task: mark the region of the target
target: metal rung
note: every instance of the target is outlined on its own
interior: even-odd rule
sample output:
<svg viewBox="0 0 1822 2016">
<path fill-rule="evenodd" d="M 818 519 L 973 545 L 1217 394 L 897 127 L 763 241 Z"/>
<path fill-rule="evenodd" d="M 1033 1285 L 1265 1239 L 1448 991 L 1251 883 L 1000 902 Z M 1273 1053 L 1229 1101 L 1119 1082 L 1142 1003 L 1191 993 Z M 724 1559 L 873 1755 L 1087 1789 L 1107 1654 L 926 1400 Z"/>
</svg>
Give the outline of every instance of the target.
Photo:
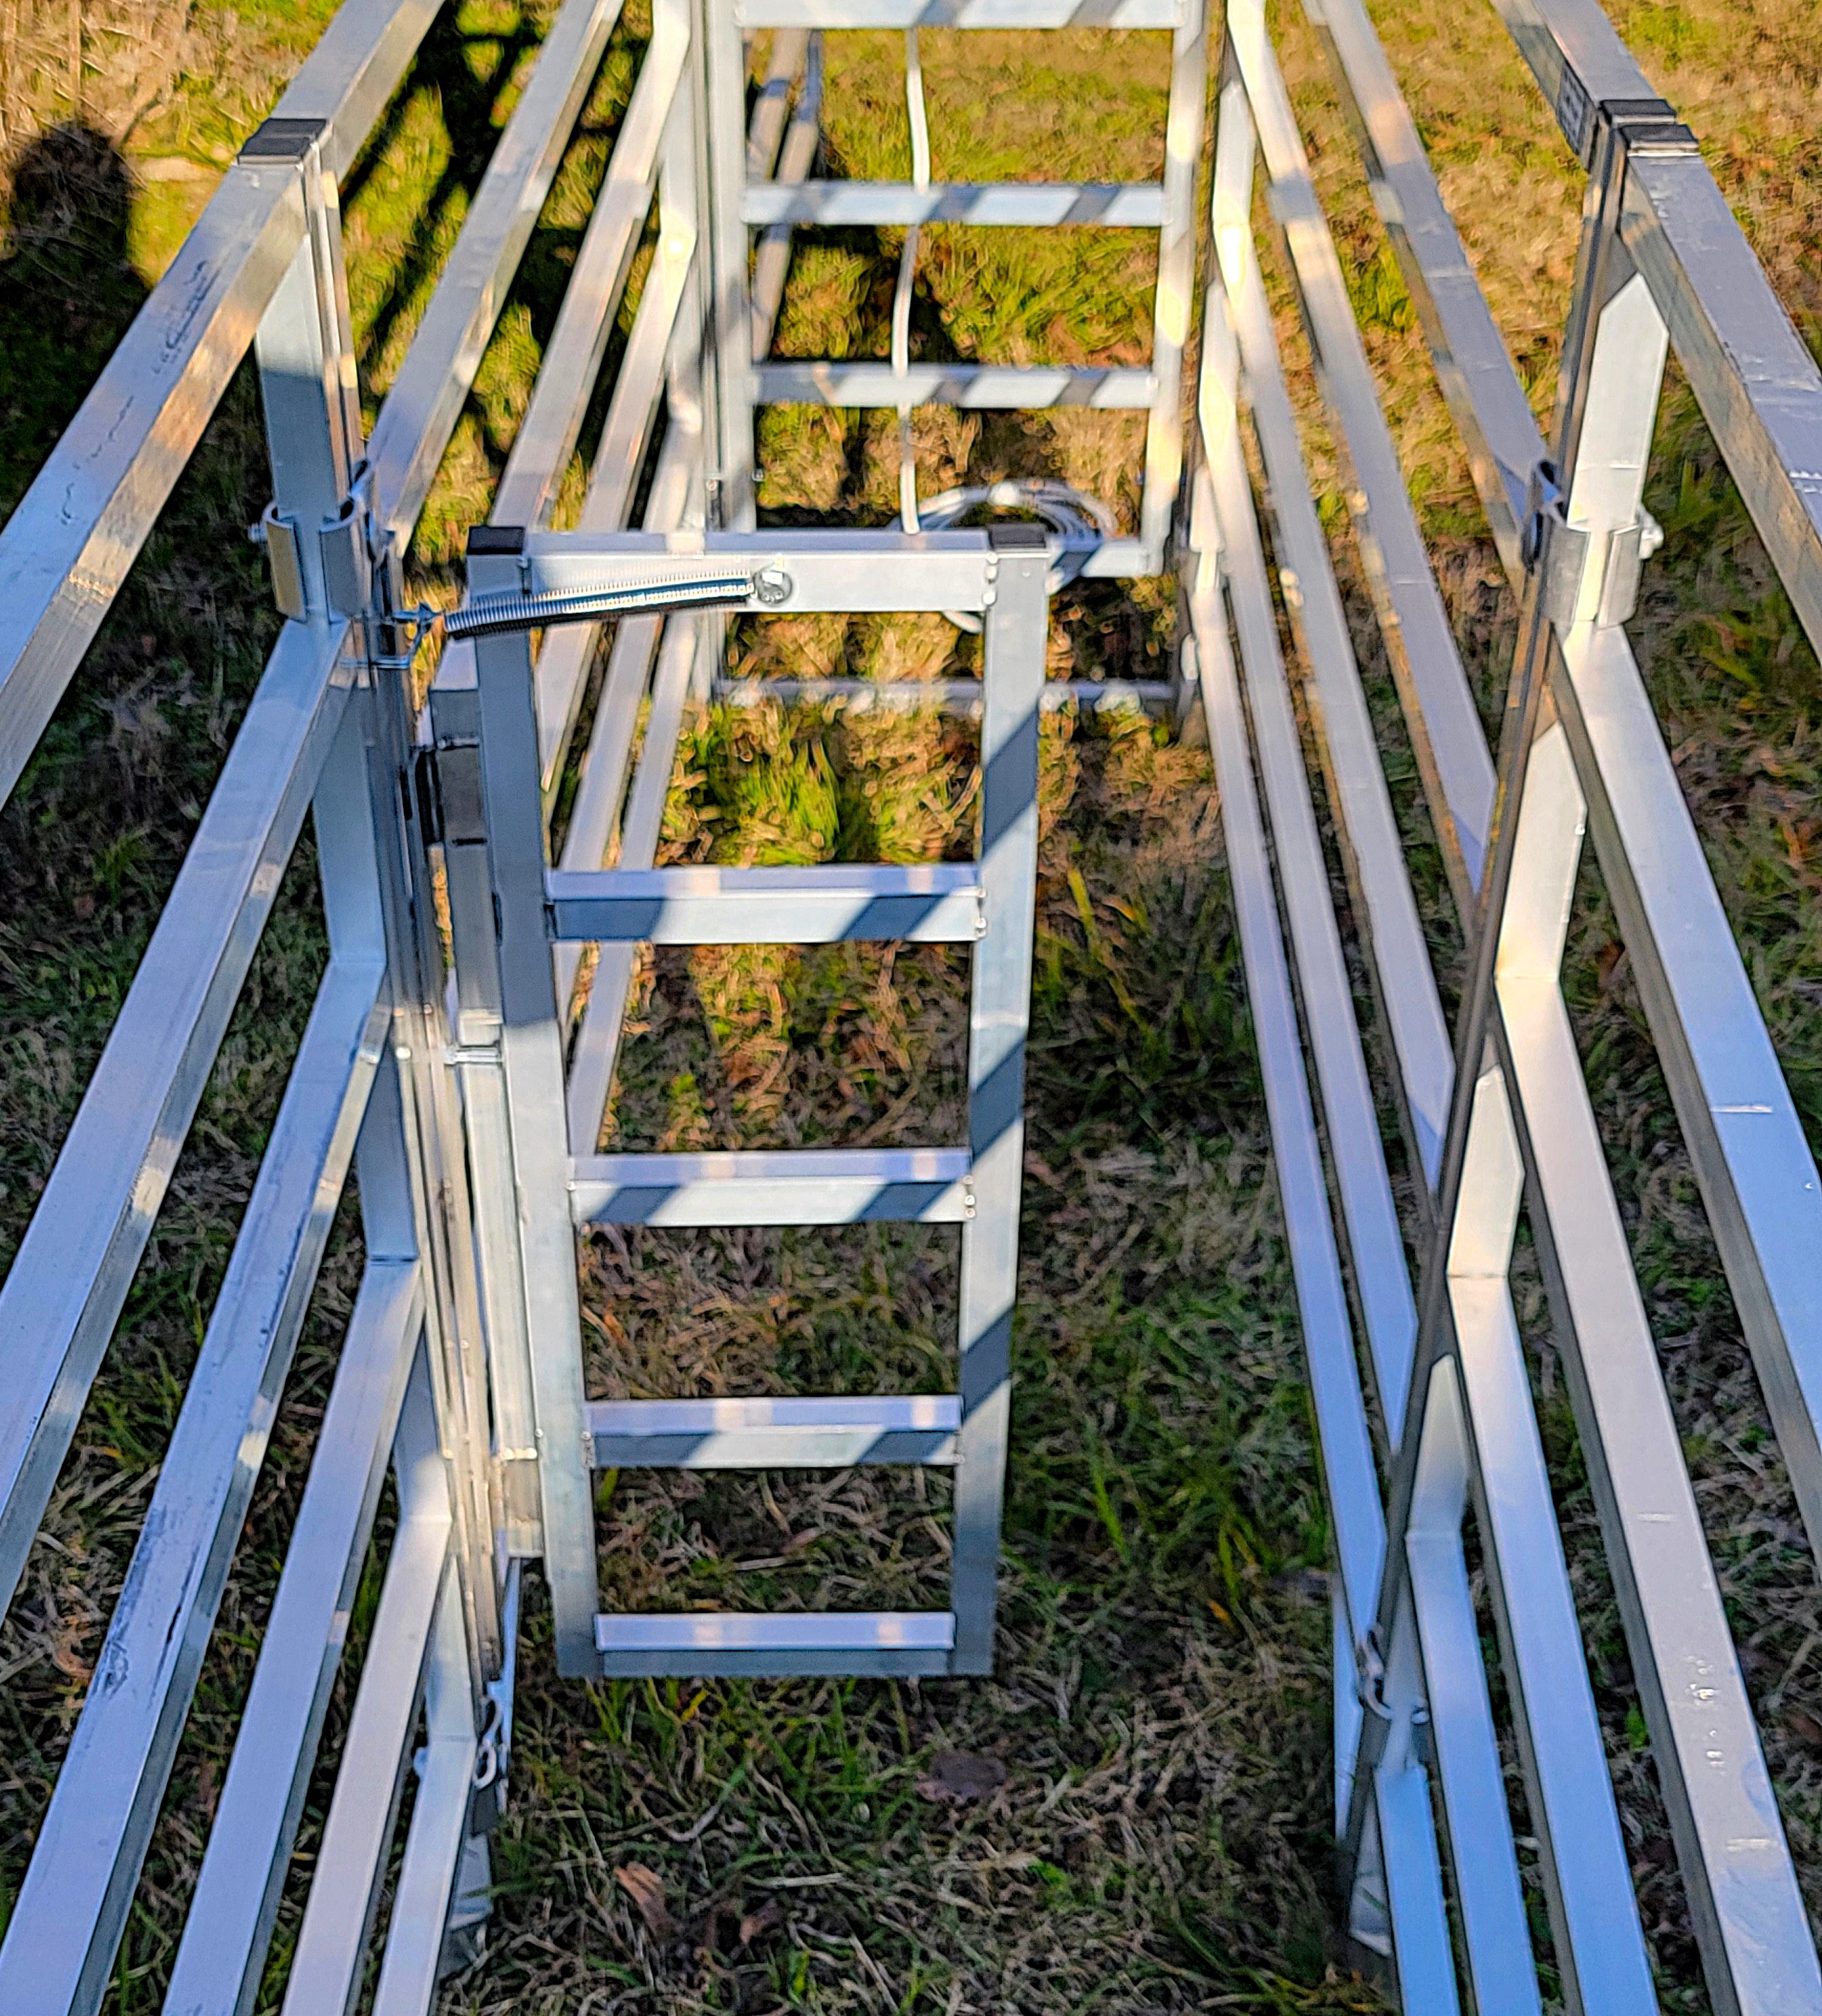
<svg viewBox="0 0 1822 2016">
<path fill-rule="evenodd" d="M 1156 382 L 1150 371 L 1140 367 L 1028 367 L 978 365 L 963 363 L 913 365 L 902 378 L 887 364 L 825 362 L 769 363 L 755 369 L 755 397 L 758 404 L 802 404 L 862 408 L 937 404 L 972 409 L 1024 410 L 1071 405 L 1108 409 L 1148 409 L 1156 395 Z"/>
<path fill-rule="evenodd" d="M 748 185 L 744 203 L 744 219 L 748 225 L 889 226 L 934 222 L 1032 228 L 1078 225 L 1159 229 L 1163 223 L 1163 189 L 1160 184 L 999 183 L 917 185 L 848 180 L 824 180 L 790 185 L 766 182 Z"/>
<path fill-rule="evenodd" d="M 971 1157 L 966 1149 L 789 1150 L 682 1154 L 625 1154 L 579 1159 L 573 1164 L 570 1185 L 572 1215 L 578 1225 L 645 1224 L 675 1226 L 835 1224 L 861 1222 L 959 1222 L 972 1217 Z"/>
<path fill-rule="evenodd" d="M 747 678 L 717 682 L 714 697 L 723 704 L 741 707 L 840 704 L 853 712 L 891 709 L 909 711 L 932 707 L 946 714 L 979 718 L 983 703 L 978 680 L 798 679 L 780 678 Z M 1167 681 L 1047 681 L 1039 703 L 1045 712 L 1058 712 L 1073 704 L 1088 711 L 1168 712 L 1174 704 L 1174 689 Z"/>
<path fill-rule="evenodd" d="M 1047 30 L 1074 27 L 1136 30 L 1173 30 L 1183 25 L 1187 13 L 1182 0 L 736 0 L 735 16 L 742 28 L 902 29 L 920 27 L 994 30 Z"/>
<path fill-rule="evenodd" d="M 596 1616 L 596 1639 L 604 1676 L 935 1676 L 947 1672 L 954 1642 L 954 1617 L 948 1611 L 760 1614 L 704 1612 L 663 1615 L 610 1614 Z"/>
<path fill-rule="evenodd" d="M 546 873 L 545 885 L 551 934 L 558 941 L 655 943 L 665 945 L 826 944 L 856 939 L 970 943 L 985 934 L 985 912 L 977 866 L 966 862 L 743 869 L 706 866 Z"/>
<path fill-rule="evenodd" d="M 596 1470 L 647 1467 L 699 1469 L 830 1468 L 862 1464 L 953 1465 L 961 1403 L 955 1395 L 722 1399 L 591 1403 L 589 1420 Z"/>
</svg>

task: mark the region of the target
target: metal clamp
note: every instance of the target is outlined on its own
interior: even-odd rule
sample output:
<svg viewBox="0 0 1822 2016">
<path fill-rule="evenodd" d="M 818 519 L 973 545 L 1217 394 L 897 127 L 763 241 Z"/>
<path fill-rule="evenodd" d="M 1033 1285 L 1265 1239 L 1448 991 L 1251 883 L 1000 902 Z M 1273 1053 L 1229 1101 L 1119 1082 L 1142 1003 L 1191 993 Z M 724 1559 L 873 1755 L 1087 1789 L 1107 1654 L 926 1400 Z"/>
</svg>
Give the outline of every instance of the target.
<svg viewBox="0 0 1822 2016">
<path fill-rule="evenodd" d="M 364 462 L 357 469 L 349 492 L 335 513 L 319 524 L 315 533 L 324 608 L 313 610 L 304 560 L 304 531 L 297 518 L 268 502 L 259 520 L 247 531 L 250 540 L 266 548 L 275 606 L 287 619 L 305 621 L 315 614 L 345 620 L 364 616 L 369 611 L 373 569 L 369 533 L 368 468 Z"/>
<path fill-rule="evenodd" d="M 268 504 L 258 521 L 247 529 L 250 542 L 265 546 L 275 603 L 280 614 L 290 620 L 304 621 L 308 614 L 299 528 L 294 517 L 279 513 L 275 502 Z"/>
<path fill-rule="evenodd" d="M 1565 502 L 1554 463 L 1543 459 L 1530 473 L 1520 550 L 1527 572 L 1539 575 L 1539 607 L 1559 630 L 1566 630 L 1579 620 L 1590 620 L 1600 628 L 1628 621 L 1635 610 L 1643 563 L 1662 547 L 1663 529 L 1641 506 L 1633 524 L 1609 532 L 1591 554 L 1590 531 L 1568 523 Z M 1591 563 L 1599 565 L 1598 583 L 1591 591 L 1587 578 Z"/>
</svg>

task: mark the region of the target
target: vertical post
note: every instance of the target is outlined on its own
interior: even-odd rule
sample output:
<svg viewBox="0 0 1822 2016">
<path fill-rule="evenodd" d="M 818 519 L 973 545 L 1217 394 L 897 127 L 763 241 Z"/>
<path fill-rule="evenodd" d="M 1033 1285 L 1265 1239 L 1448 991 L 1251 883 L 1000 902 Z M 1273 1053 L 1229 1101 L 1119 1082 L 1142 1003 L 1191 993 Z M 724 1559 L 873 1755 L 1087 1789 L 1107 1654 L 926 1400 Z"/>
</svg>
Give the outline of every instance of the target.
<svg viewBox="0 0 1822 2016">
<path fill-rule="evenodd" d="M 1147 424 L 1140 527 L 1146 571 L 1161 571 L 1175 511 L 1183 462 L 1183 362 L 1194 298 L 1197 241 L 1196 182 L 1201 160 L 1208 79 L 1204 0 L 1188 0 L 1187 18 L 1174 34 L 1172 77 L 1166 124 L 1163 209 L 1154 305 L 1152 369 L 1154 386 Z"/>
<path fill-rule="evenodd" d="M 697 0 L 705 77 L 707 189 L 714 410 L 708 437 L 707 520 L 711 529 L 751 530 L 754 523 L 753 378 L 747 228 L 744 217 L 747 142 L 745 99 L 747 69 L 743 36 L 731 0 Z"/>
<path fill-rule="evenodd" d="M 484 1317 L 492 1413 L 492 1449 L 507 1558 L 534 1557 L 542 1551 L 534 1402 L 517 1215 L 512 1186 L 506 1097 L 498 1045 L 500 1014 L 494 953 L 494 913 L 481 797 L 478 697 L 474 686 L 445 683 L 439 678 L 430 693 L 438 819 L 455 977 L 455 1040 L 468 1161 L 474 1180 L 473 1231 L 477 1283 Z"/>
<path fill-rule="evenodd" d="M 689 490 L 679 522 L 686 526 L 716 525 L 720 513 L 723 398 L 720 374 L 719 308 L 711 329 L 703 276 L 708 272 L 709 298 L 718 304 L 719 265 L 709 142 L 712 124 L 708 41 L 712 0 L 657 0 L 681 12 L 692 41 L 690 63 L 675 99 L 661 157 L 658 196 L 661 244 L 692 248 L 667 365 L 668 426 L 693 445 Z M 690 672 L 690 698 L 706 704 L 725 645 L 726 618 L 717 612 L 671 618 L 694 631 L 697 648 Z M 740 224 L 738 278 L 744 296 L 746 275 L 746 230 Z M 751 463 L 751 409 L 746 434 Z M 744 186 L 744 153 L 737 172 Z"/>
<path fill-rule="evenodd" d="M 1548 675 L 1560 632 L 1598 617 L 1603 570 L 1586 564 L 1616 488 L 1629 481 L 1635 509 L 1665 355 L 1661 323 L 1655 345 L 1630 325 L 1617 226 L 1626 171 L 1624 131 L 1603 120 L 1585 203 L 1582 240 L 1558 394 L 1556 462 L 1534 477 L 1524 611 L 1507 700 L 1494 814 L 1457 1031 L 1456 1075 L 1409 1413 L 1380 1613 L 1381 1630 L 1408 1643 L 1413 1632 L 1408 1583 L 1421 1553 L 1410 1545 L 1421 1508 L 1421 1463 L 1444 1427 L 1428 1419 L 1441 1370 L 1457 1359 L 1471 1433 L 1498 1423 L 1499 1445 L 1482 1446 L 1471 1470 L 1488 1550 L 1489 1576 L 1567 2001 L 1572 2010 L 1648 2010 L 1654 1998 L 1579 1649 L 1555 1534 L 1520 1532 L 1519 1505 L 1549 1506 L 1507 1283 L 1523 1176 L 1498 1018 L 1501 970 L 1543 962 L 1554 986 L 1579 855 L 1584 808 L 1548 704 Z M 1584 425 L 1598 409 L 1608 433 L 1580 474 Z M 1576 1648 L 1573 1671 L 1556 1654 L 1563 1643 Z M 1554 487 L 1559 470 L 1570 491 L 1567 510 Z M 1597 381 L 1611 382 L 1609 396 L 1590 398 Z"/>
<path fill-rule="evenodd" d="M 243 154 L 254 171 L 295 177 L 304 213 L 304 238 L 255 337 L 275 490 L 268 531 L 288 537 L 304 621 L 324 625 L 365 616 L 373 581 L 358 495 L 362 440 L 336 183 L 321 157 L 321 121 L 272 119 L 257 131 Z M 349 675 L 366 688 L 325 769 L 316 799 L 316 819 L 326 919 L 334 956 L 383 958 L 390 967 L 395 1013 L 395 1064 L 426 1061 L 427 1046 L 406 1033 L 423 993 L 412 952 L 395 847 L 377 837 L 397 827 L 400 758 L 370 759 L 370 751 L 386 741 L 388 694 L 350 656 Z M 445 1449 L 456 1465 L 463 1597 L 477 1683 L 499 1655 L 479 1328 L 445 1313 L 459 1309 L 466 1226 L 456 1226 L 463 1264 L 430 1269 L 443 1291 L 431 1327 L 431 1360 Z M 358 1168 L 369 1250 L 383 1258 L 446 1251 L 450 1232 L 430 1222 L 431 1201 L 448 1193 L 419 1166 L 424 1129 L 416 1086 L 399 1073 L 400 1109 L 381 1100 L 375 1113 L 402 1111 L 405 1140 L 381 1143 L 379 1118 L 363 1130 Z"/>
<path fill-rule="evenodd" d="M 274 491 L 268 538 L 275 527 L 293 544 L 303 607 L 295 614 L 315 625 L 358 613 L 355 602 L 340 599 L 334 608 L 324 571 L 324 529 L 340 518 L 362 448 L 340 232 L 338 193 L 320 158 L 321 120 L 268 119 L 248 139 L 239 162 L 262 181 L 272 175 L 295 180 L 305 217 L 304 235 L 255 333 L 255 343 Z"/>
<path fill-rule="evenodd" d="M 553 1605 L 559 1672 L 577 1678 L 599 1674 L 593 1625 L 599 1606 L 591 1478 L 592 1456 L 583 1386 L 575 1244 L 570 1214 L 564 1055 L 550 943 L 545 929 L 546 844 L 529 633 L 517 631 L 477 640 L 482 786 L 488 859 L 494 902 L 500 1053 L 520 1241 L 526 1330 L 529 1341 L 546 1581 Z M 469 538 L 470 595 L 518 591 L 524 533 L 519 527 L 476 527 Z"/>
<path fill-rule="evenodd" d="M 952 1672 L 981 1674 L 992 1670 L 1000 1528 L 1010 1414 L 1011 1331 L 1017 1285 L 1024 1134 L 1024 1079 L 1032 975 L 1039 819 L 1037 792 L 1040 711 L 1049 631 L 1046 552 L 1040 527 L 1012 524 L 991 528 L 980 758 L 983 777 L 979 859 L 985 914 L 985 936 L 975 949 L 970 1011 L 969 1125 L 975 1215 L 963 1225 L 960 1302 L 961 1423 L 956 1445 L 952 1605 L 956 1618 Z"/>
<path fill-rule="evenodd" d="M 321 122 L 271 121 L 249 142 L 253 160 L 286 165 L 298 176 L 306 225 L 302 242 L 256 337 L 274 483 L 273 515 L 291 528 L 308 621 L 326 624 L 364 615 L 371 585 L 366 533 L 354 490 L 362 456 L 362 430 L 336 183 L 320 159 Z M 484 1411 L 476 1420 L 473 1352 L 466 1373 L 441 1333 L 421 1359 L 418 1402 L 401 1431 L 401 1478 L 419 1458 L 448 1470 L 451 1500 L 466 1499 L 463 1557 L 447 1581 L 438 1627 L 440 1714 L 444 1726 L 466 1727 L 471 1750 L 482 1661 L 496 1652 Z M 396 801 L 384 764 L 373 765 L 379 693 L 372 677 L 347 715 L 320 778 L 313 805 L 325 916 L 333 959 L 389 967 L 386 866 L 380 824 L 394 824 Z M 402 1076 L 412 1044 L 396 1040 L 362 1125 L 356 1153 L 362 1224 L 368 1260 L 415 1258 L 432 1243 L 408 1138 L 421 1121 L 419 1107 Z M 459 1834 L 467 1827 L 466 1782 L 452 1821 Z M 394 967 L 395 1015 L 410 1013 L 399 996 L 403 974 Z"/>
</svg>

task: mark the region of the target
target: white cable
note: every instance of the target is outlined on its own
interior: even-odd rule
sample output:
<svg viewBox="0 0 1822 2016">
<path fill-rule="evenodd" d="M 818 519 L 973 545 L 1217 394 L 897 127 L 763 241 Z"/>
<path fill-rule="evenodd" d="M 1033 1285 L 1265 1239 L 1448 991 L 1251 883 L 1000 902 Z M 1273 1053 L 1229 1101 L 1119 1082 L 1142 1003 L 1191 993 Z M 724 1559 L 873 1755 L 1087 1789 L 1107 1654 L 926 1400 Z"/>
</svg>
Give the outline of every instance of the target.
<svg viewBox="0 0 1822 2016">
<path fill-rule="evenodd" d="M 906 31 L 906 92 L 911 139 L 913 186 L 927 189 L 931 179 L 930 139 L 916 29 Z M 909 326 L 920 229 L 914 221 L 906 227 L 895 292 L 891 321 L 891 365 L 895 376 L 902 381 L 908 376 L 909 365 Z M 902 392 L 898 404 L 900 459 L 899 487 L 902 524 L 908 533 L 920 530 L 910 401 Z"/>
<path fill-rule="evenodd" d="M 909 398 L 902 395 L 899 404 L 901 518 L 905 531 L 947 529 L 975 509 L 1019 509 L 1033 513 L 1056 535 L 1059 546 L 1047 584 L 1052 593 L 1079 572 L 1089 552 L 1116 533 L 1115 520 L 1108 506 L 1054 479 L 1014 481 L 952 489 L 920 506 Z M 906 31 L 906 87 L 911 141 L 913 186 L 925 190 L 931 182 L 931 145 L 917 33 L 915 28 Z M 913 222 L 906 229 L 894 297 L 891 322 L 891 365 L 895 376 L 902 380 L 909 373 L 909 325 L 920 227 Z M 971 612 L 955 611 L 949 619 L 965 631 L 979 632 L 981 621 Z"/>
<path fill-rule="evenodd" d="M 923 529 L 938 531 L 950 528 L 975 509 L 1023 510 L 1039 517 L 1058 542 L 1047 580 L 1047 592 L 1053 594 L 1078 574 L 1089 553 L 1117 532 L 1114 514 L 1107 505 L 1054 478 L 1004 480 L 992 484 L 956 488 L 924 502 L 920 511 Z M 947 619 L 962 630 L 978 633 L 981 627 L 980 617 L 970 612 L 950 611 Z"/>
<path fill-rule="evenodd" d="M 931 180 L 931 144 L 923 82 L 917 31 L 914 27 L 906 31 L 906 88 L 913 157 L 913 182 L 919 189 L 929 188 Z"/>
</svg>

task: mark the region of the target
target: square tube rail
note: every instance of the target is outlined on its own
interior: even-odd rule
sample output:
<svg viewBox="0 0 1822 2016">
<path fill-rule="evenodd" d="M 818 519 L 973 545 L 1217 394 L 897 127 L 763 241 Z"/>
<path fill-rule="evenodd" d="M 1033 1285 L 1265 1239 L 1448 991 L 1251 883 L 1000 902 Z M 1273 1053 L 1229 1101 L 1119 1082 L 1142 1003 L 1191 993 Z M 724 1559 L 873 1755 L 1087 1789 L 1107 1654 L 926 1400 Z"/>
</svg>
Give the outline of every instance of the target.
<svg viewBox="0 0 1822 2016">
<path fill-rule="evenodd" d="M 1230 5 L 1215 178 L 1192 609 L 1313 1372 L 1335 1327 L 1336 1231 L 1345 1235 L 1385 1405 L 1383 1316 L 1356 1197 L 1392 1196 L 1378 1144 L 1344 1123 L 1364 1062 L 1346 987 L 1334 987 L 1327 877 L 1303 848 L 1306 793 L 1275 739 L 1281 669 L 1238 434 L 1244 402 L 1268 480 L 1285 594 L 1363 948 L 1394 1060 L 1396 1098 L 1413 1160 L 1426 1175 L 1411 1231 L 1422 1258 L 1409 1392 L 1387 1406 L 1385 1509 L 1348 1481 L 1363 1403 L 1318 1413 L 1343 1563 L 1388 1532 L 1377 1593 L 1338 1607 L 1338 1780 L 1344 1788 L 1356 1935 L 1387 1953 L 1408 2007 L 1455 2007 L 1456 1951 L 1478 2007 L 1534 2011 L 1539 2002 L 1461 1537 L 1471 1501 L 1493 1600 L 1559 1970 L 1572 2007 L 1655 2007 L 1506 1278 L 1522 1202 L 1543 1262 L 1709 1993 L 1717 2010 L 1822 2009 L 1821 1980 L 1563 1001 L 1559 966 L 1583 830 L 1592 833 L 1812 1539 L 1819 1535 L 1816 1173 L 1625 637 L 1644 524 L 1640 494 L 1665 357 L 1674 348 L 1812 637 L 1822 643 L 1817 598 L 1822 386 L 1689 138 L 1590 0 L 1499 0 L 1521 50 L 1590 175 L 1553 465 L 1561 498 L 1539 487 L 1544 448 L 1359 0 L 1312 6 L 1503 557 L 1525 604 L 1496 797 L 1258 1 Z M 1401 849 L 1385 844 L 1384 791 L 1321 540 L 1302 520 L 1304 482 L 1253 243 L 1254 146 L 1345 473 L 1370 590 L 1475 963 L 1453 1039 L 1454 1060 L 1412 1039 L 1441 1027 L 1428 961 L 1409 959 L 1409 897 Z M 1295 1044 L 1267 1046 L 1282 901 L 1341 1207 L 1294 1180 L 1309 1083 Z M 1256 762 L 1277 844 L 1278 881 L 1247 882 Z M 1450 1875 L 1446 1924 L 1433 1877 L 1439 1846 Z"/>
</svg>

